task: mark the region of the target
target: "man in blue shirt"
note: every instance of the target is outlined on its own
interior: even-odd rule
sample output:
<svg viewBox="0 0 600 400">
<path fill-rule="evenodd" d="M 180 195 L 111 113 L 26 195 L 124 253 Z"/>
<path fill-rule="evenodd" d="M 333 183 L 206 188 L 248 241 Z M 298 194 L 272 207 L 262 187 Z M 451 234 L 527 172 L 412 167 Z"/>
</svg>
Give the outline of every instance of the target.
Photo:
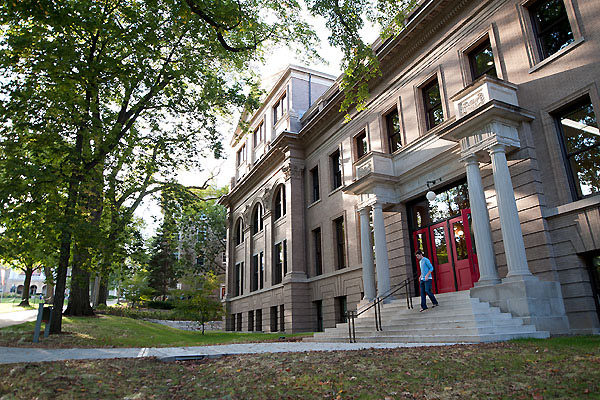
<svg viewBox="0 0 600 400">
<path fill-rule="evenodd" d="M 420 312 L 424 311 L 428 308 L 426 304 L 426 293 L 430 299 L 433 304 L 432 307 L 436 307 L 438 305 L 438 301 L 433 294 L 432 289 L 432 278 L 433 266 L 428 258 L 424 257 L 421 250 L 417 250 L 415 255 L 419 263 L 421 274 L 419 279 L 420 283 L 421 301 L 421 308 Z"/>
</svg>

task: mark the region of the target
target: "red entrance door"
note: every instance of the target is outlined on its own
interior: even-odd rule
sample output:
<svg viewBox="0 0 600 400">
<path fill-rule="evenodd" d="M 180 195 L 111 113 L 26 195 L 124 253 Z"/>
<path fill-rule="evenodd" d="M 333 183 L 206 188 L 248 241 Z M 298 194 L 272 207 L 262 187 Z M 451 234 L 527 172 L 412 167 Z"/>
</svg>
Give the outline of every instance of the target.
<svg viewBox="0 0 600 400">
<path fill-rule="evenodd" d="M 432 261 L 434 267 L 436 292 L 439 293 L 451 292 L 456 290 L 452 260 L 449 253 L 450 246 L 448 234 L 448 226 L 446 221 L 434 225 L 429 228 L 432 241 L 431 245 Z"/>
<path fill-rule="evenodd" d="M 458 291 L 463 290 L 470 289 L 479 278 L 479 273 L 476 256 L 473 250 L 473 244 L 471 239 L 469 219 L 470 215 L 470 209 L 462 209 L 461 216 L 450 219 L 448 222 L 450 229 L 450 239 L 452 250 L 452 255 L 454 266 L 456 273 L 457 287 Z"/>
<path fill-rule="evenodd" d="M 457 290 L 466 290 L 472 287 L 479 279 L 479 273 L 476 255 L 470 229 L 470 209 L 462 209 L 461 215 L 425 228 L 413 232 L 413 242 L 416 250 L 421 250 L 425 256 L 429 258 L 434 266 L 434 293 L 451 292 Z M 419 267 L 416 272 L 420 273 Z"/>
</svg>

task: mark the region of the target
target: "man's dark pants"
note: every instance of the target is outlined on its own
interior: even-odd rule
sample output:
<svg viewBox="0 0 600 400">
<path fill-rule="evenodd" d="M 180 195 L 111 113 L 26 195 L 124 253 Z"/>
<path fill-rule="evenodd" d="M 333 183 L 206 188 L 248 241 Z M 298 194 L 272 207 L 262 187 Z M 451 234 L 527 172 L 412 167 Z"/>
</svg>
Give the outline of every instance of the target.
<svg viewBox="0 0 600 400">
<path fill-rule="evenodd" d="M 432 291 L 432 279 L 424 281 L 422 279 L 420 282 L 421 304 L 421 309 L 426 309 L 428 308 L 426 304 L 426 294 L 428 295 L 433 305 L 438 305 L 438 302 L 434 295 Z"/>
</svg>

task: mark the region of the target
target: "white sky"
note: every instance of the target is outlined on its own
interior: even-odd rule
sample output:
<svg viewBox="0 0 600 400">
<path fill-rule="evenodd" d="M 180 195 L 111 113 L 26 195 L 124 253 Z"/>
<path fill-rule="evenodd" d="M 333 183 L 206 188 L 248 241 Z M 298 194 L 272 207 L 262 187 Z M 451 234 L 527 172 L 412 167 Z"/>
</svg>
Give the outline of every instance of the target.
<svg viewBox="0 0 600 400">
<path fill-rule="evenodd" d="M 329 32 L 325 25 L 324 19 L 320 18 L 307 17 L 311 22 L 321 41 L 321 45 L 318 49 L 319 54 L 326 60 L 327 64 L 313 62 L 308 64 L 304 61 L 299 59 L 292 51 L 283 47 L 277 48 L 268 55 L 266 63 L 262 65 L 257 63 L 256 67 L 265 85 L 273 80 L 271 78 L 290 64 L 302 65 L 337 77 L 341 74 L 340 63 L 343 53 L 338 49 L 331 47 L 327 40 Z M 226 157 L 220 160 L 206 159 L 204 171 L 179 171 L 178 176 L 179 183 L 189 186 L 200 185 L 206 180 L 211 171 L 220 171 L 213 182 L 219 187 L 229 185 L 231 177 L 235 175 L 233 149 L 229 148 L 229 142 L 234 129 L 240 115 L 233 115 L 227 125 L 221 130 Z M 161 212 L 156 199 L 146 199 L 138 208 L 135 214 L 146 222 L 146 226 L 143 232 L 146 238 L 152 236 L 158 226 L 158 222 L 161 218 Z M 362 30 L 361 34 L 367 43 L 372 42 L 377 38 L 378 29 L 370 26 Z M 265 86 L 265 91 L 271 88 Z"/>
</svg>

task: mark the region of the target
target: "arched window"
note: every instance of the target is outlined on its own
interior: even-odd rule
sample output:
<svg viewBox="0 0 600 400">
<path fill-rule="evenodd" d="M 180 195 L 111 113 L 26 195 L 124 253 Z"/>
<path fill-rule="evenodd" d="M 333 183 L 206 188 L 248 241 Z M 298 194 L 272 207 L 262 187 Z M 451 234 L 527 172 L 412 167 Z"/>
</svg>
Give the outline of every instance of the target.
<svg viewBox="0 0 600 400">
<path fill-rule="evenodd" d="M 236 246 L 240 244 L 244 241 L 244 226 L 242 218 L 239 218 L 236 224 L 235 233 L 235 242 Z"/>
<path fill-rule="evenodd" d="M 277 190 L 276 194 L 274 207 L 275 213 L 275 220 L 279 219 L 280 218 L 284 215 L 286 214 L 286 206 L 285 187 L 282 185 L 280 185 Z"/>
<path fill-rule="evenodd" d="M 257 203 L 254 209 L 253 213 L 252 226 L 252 230 L 253 234 L 255 234 L 263 230 L 263 209 L 261 203 Z"/>
</svg>

